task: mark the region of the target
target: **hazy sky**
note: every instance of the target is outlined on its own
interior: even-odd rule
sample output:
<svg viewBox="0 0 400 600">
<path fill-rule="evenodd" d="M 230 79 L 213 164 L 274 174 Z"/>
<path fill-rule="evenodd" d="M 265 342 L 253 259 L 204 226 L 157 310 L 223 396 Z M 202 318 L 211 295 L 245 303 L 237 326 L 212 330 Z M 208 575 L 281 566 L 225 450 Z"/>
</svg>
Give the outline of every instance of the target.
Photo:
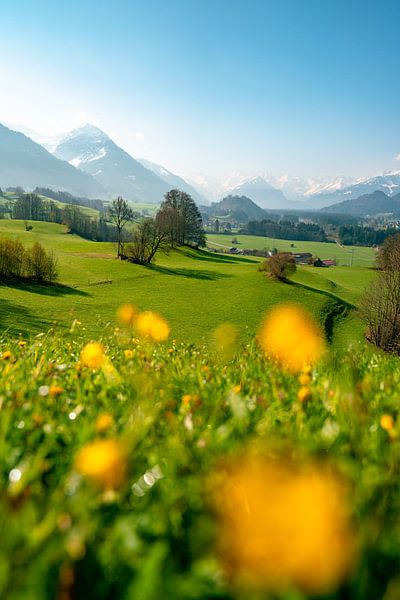
<svg viewBox="0 0 400 600">
<path fill-rule="evenodd" d="M 0 122 L 17 123 L 48 134 L 66 131 L 88 121 L 98 125 L 134 156 L 155 161 L 182 175 L 199 172 L 217 175 L 231 170 L 260 171 L 306 176 L 348 175 L 359 176 L 400 168 L 400 91 L 400 0 L 84 0 L 0 0 Z"/>
</svg>

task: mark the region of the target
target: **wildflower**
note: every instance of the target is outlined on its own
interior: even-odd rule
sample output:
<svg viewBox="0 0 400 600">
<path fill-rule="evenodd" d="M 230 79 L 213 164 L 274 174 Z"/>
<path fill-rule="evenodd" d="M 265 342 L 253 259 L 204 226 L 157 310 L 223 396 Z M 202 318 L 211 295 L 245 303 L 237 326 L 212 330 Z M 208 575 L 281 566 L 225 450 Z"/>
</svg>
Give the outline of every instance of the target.
<svg viewBox="0 0 400 600">
<path fill-rule="evenodd" d="M 238 384 L 233 387 L 233 391 L 235 394 L 239 394 L 241 390 L 241 384 Z"/>
<path fill-rule="evenodd" d="M 103 413 L 98 416 L 95 426 L 96 430 L 96 431 L 100 433 L 105 431 L 112 427 L 113 423 L 114 425 L 114 420 L 111 414 L 107 413 Z"/>
<path fill-rule="evenodd" d="M 90 342 L 86 344 L 81 353 L 81 361 L 83 365 L 93 369 L 100 369 L 105 364 L 107 360 L 105 355 L 105 351 L 103 345 L 97 342 Z"/>
<path fill-rule="evenodd" d="M 8 360 L 12 358 L 12 354 L 11 351 L 7 350 L 2 353 L 2 357 L 4 360 Z"/>
<path fill-rule="evenodd" d="M 23 347 L 25 346 L 27 342 L 24 340 L 19 340 L 18 345 L 18 346 L 22 348 Z"/>
<path fill-rule="evenodd" d="M 262 325 L 258 338 L 259 343 L 265 354 L 275 360 L 283 367 L 292 372 L 298 372 L 318 360 L 323 354 L 325 347 L 323 336 L 316 324 L 302 308 L 295 306 L 285 305 L 273 309 L 267 316 Z"/>
<path fill-rule="evenodd" d="M 158 342 L 160 341 L 164 341 L 169 337 L 170 328 L 167 322 L 158 314 L 150 311 L 146 311 L 138 315 L 136 322 L 136 327 L 138 332 L 141 336 Z"/>
<path fill-rule="evenodd" d="M 185 394 L 182 398 L 182 403 L 188 405 L 189 405 L 192 399 L 192 396 L 189 394 Z"/>
<path fill-rule="evenodd" d="M 133 326 L 138 315 L 138 309 L 134 305 L 130 304 L 124 304 L 118 309 L 117 314 L 117 318 L 120 323 L 126 326 L 132 327 Z"/>
<path fill-rule="evenodd" d="M 222 556 L 231 569 L 234 580 L 238 583 L 275 593 L 281 593 L 295 587 L 308 594 L 317 595 L 333 591 L 349 574 L 354 560 L 355 540 L 350 524 L 344 484 L 331 472 L 316 464 L 291 465 L 282 459 L 271 460 L 253 457 L 245 457 L 230 466 L 225 474 L 214 479 L 218 490 L 215 497 L 220 526 L 219 544 Z"/>
<path fill-rule="evenodd" d="M 298 379 L 299 383 L 303 386 L 304 386 L 308 385 L 311 381 L 311 376 L 307 373 L 303 373 L 305 372 L 301 373 Z"/>
<path fill-rule="evenodd" d="M 111 439 L 105 440 L 98 440 L 83 447 L 78 453 L 76 457 L 75 464 L 78 471 L 94 483 L 102 487 L 109 489 L 114 489 L 120 487 L 125 480 L 126 472 L 126 457 L 121 445 L 117 440 Z"/>
<path fill-rule="evenodd" d="M 49 395 L 52 396 L 57 396 L 61 394 L 64 390 L 61 386 L 57 385 L 51 385 L 49 389 Z"/>
<path fill-rule="evenodd" d="M 134 355 L 134 354 L 133 350 L 129 349 L 125 349 L 127 350 L 124 350 L 124 355 L 126 359 L 132 359 Z"/>
<path fill-rule="evenodd" d="M 299 401 L 303 403 L 304 402 L 308 401 L 311 397 L 311 392 L 310 388 L 306 386 L 302 386 L 299 390 L 297 396 Z"/>
<path fill-rule="evenodd" d="M 380 420 L 380 424 L 383 429 L 387 431 L 393 430 L 394 426 L 394 421 L 392 416 L 387 414 L 383 414 Z"/>
</svg>

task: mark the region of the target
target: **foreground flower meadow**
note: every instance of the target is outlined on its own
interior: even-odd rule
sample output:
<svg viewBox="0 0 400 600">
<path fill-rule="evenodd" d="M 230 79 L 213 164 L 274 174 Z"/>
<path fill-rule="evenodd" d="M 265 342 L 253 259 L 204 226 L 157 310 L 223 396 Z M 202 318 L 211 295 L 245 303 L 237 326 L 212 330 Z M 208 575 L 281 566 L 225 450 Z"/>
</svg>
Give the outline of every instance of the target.
<svg viewBox="0 0 400 600">
<path fill-rule="evenodd" d="M 330 351 L 318 326 L 297 306 L 278 307 L 264 319 L 255 342 L 239 350 L 233 325 L 221 324 L 202 348 L 170 339 L 170 328 L 162 316 L 127 305 L 119 309 L 115 322 L 99 340 L 88 340 L 75 322 L 69 334 L 44 333 L 32 338 L 0 341 L 0 443 L 2 484 L 0 502 L 0 597 L 12 600 L 81 599 L 85 598 L 123 600 L 270 599 L 340 598 L 393 600 L 400 597 L 400 446 L 398 418 L 400 372 L 398 359 L 379 354 L 364 346 L 352 349 L 344 356 L 336 356 Z"/>
</svg>

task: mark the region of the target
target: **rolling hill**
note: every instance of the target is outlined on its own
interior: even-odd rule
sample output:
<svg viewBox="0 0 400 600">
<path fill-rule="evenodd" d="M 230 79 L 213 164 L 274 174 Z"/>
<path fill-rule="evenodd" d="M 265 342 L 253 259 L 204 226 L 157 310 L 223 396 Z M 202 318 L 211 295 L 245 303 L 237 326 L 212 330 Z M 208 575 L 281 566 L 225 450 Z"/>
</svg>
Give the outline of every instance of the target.
<svg viewBox="0 0 400 600">
<path fill-rule="evenodd" d="M 267 218 L 268 213 L 261 208 L 252 200 L 246 196 L 230 195 L 215 203 L 208 207 L 201 206 L 202 213 L 210 217 L 220 217 L 225 216 L 239 222 L 244 223 L 250 220 L 261 220 Z"/>
<path fill-rule="evenodd" d="M 347 214 L 353 216 L 363 217 L 372 216 L 379 214 L 391 213 L 395 216 L 400 216 L 400 193 L 390 197 L 382 191 L 377 190 L 370 194 L 366 194 L 356 198 L 351 198 L 335 204 L 324 207 L 320 212 L 328 212 L 332 214 Z"/>
</svg>

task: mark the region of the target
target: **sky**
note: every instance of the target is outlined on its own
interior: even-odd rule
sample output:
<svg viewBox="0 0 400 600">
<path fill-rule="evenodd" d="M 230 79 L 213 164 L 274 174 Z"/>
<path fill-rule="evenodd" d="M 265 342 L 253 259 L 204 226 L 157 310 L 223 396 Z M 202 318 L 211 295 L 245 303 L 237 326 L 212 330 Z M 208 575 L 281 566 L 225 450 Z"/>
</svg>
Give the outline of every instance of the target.
<svg viewBox="0 0 400 600">
<path fill-rule="evenodd" d="M 152 160 L 183 176 L 200 173 L 216 176 L 233 171 L 284 174 L 303 177 L 367 176 L 390 170 L 400 170 L 400 34 L 400 0 L 62 0 L 0 0 L 0 122 L 21 125 L 47 135 L 65 132 L 89 121 L 98 126 L 135 157 Z"/>
</svg>

